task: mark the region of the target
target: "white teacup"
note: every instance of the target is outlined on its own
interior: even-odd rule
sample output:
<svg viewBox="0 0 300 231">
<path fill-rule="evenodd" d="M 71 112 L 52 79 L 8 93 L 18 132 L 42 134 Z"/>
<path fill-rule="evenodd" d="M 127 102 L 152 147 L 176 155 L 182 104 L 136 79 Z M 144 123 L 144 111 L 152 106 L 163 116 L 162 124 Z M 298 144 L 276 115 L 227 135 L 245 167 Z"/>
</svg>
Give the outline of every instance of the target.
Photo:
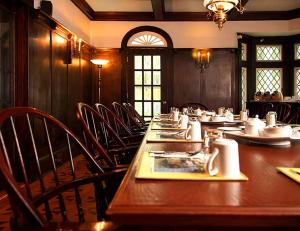
<svg viewBox="0 0 300 231">
<path fill-rule="evenodd" d="M 225 110 L 225 107 L 220 107 L 219 109 L 218 107 L 217 114 L 219 115 L 223 115 Z"/>
<path fill-rule="evenodd" d="M 188 108 L 183 108 L 182 111 L 183 114 L 187 114 L 188 112 Z"/>
<path fill-rule="evenodd" d="M 214 122 L 222 122 L 226 121 L 226 117 L 225 116 L 215 115 L 214 116 L 213 115 L 211 120 Z"/>
<path fill-rule="evenodd" d="M 173 112 L 173 121 L 178 121 L 179 119 L 179 112 L 180 111 L 176 110 L 174 111 Z"/>
<path fill-rule="evenodd" d="M 247 111 L 240 111 L 240 120 L 243 121 L 247 121 L 248 117 L 248 115 Z"/>
<path fill-rule="evenodd" d="M 213 176 L 218 174 L 219 172 L 222 176 L 226 177 L 231 178 L 239 178 L 240 176 L 239 154 L 238 151 L 238 144 L 235 140 L 231 139 L 216 139 L 213 143 L 213 151 L 211 156 L 207 164 L 207 170 L 209 174 L 209 175 Z"/>
<path fill-rule="evenodd" d="M 201 125 L 199 121 L 192 121 L 188 122 L 190 123 L 186 132 L 185 137 L 187 139 L 189 139 L 195 141 L 201 141 Z"/>
<path fill-rule="evenodd" d="M 180 121 L 180 128 L 183 129 L 187 129 L 188 125 L 189 119 L 188 115 L 181 115 L 180 118 L 179 123 Z"/>
<path fill-rule="evenodd" d="M 277 117 L 277 113 L 274 111 L 269 111 L 266 116 L 266 125 L 269 126 L 275 126 L 276 124 Z"/>
<path fill-rule="evenodd" d="M 210 116 L 206 115 L 207 114 L 202 114 L 199 118 L 200 121 L 202 122 L 206 122 L 210 120 Z"/>
<path fill-rule="evenodd" d="M 196 116 L 200 116 L 202 113 L 201 109 L 199 108 L 195 110 L 194 109 L 194 114 L 195 112 Z"/>
</svg>

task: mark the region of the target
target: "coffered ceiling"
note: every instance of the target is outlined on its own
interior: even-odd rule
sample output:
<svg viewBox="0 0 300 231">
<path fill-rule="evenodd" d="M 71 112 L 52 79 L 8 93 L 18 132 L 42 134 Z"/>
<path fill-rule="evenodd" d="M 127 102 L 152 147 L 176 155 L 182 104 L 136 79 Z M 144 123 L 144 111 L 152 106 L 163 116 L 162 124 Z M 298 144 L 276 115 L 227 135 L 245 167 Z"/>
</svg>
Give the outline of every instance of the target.
<svg viewBox="0 0 300 231">
<path fill-rule="evenodd" d="M 203 0 L 71 0 L 90 20 L 101 21 L 207 21 L 207 11 L 203 5 Z M 300 17 L 300 0 L 241 0 L 246 9 L 242 15 L 236 13 L 234 9 L 229 15 L 229 20 L 287 20 Z"/>
</svg>

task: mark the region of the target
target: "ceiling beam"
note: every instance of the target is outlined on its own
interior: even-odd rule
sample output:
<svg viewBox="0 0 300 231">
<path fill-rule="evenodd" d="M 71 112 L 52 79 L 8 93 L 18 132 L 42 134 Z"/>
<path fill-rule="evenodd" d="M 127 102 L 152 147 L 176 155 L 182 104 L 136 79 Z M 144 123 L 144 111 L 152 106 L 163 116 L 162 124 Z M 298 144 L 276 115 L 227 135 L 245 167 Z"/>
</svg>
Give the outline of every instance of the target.
<svg viewBox="0 0 300 231">
<path fill-rule="evenodd" d="M 88 3 L 84 0 L 71 0 L 77 7 L 78 8 L 91 20 L 93 20 L 94 16 L 94 11 Z"/>
<path fill-rule="evenodd" d="M 165 9 L 164 0 L 151 0 L 152 6 L 153 11 L 155 20 L 159 20 L 158 21 L 165 19 L 164 18 Z"/>
<path fill-rule="evenodd" d="M 300 9 L 296 9 L 291 11 L 266 11 L 252 12 L 246 11 L 242 14 L 236 13 L 238 14 L 233 14 L 229 15 L 229 21 L 247 21 L 270 20 L 289 20 L 297 18 L 300 18 Z M 153 12 L 95 12 L 92 20 L 95 21 L 158 21 L 154 17 Z M 211 21 L 207 17 L 207 12 L 164 12 L 164 19 L 159 21 Z"/>
</svg>

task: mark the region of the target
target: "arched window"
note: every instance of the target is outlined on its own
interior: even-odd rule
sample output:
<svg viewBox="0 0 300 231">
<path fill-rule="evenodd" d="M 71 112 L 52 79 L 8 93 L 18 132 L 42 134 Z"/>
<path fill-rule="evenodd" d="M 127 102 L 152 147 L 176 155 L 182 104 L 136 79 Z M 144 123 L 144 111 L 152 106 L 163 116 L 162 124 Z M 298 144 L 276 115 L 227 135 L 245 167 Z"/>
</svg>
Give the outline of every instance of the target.
<svg viewBox="0 0 300 231">
<path fill-rule="evenodd" d="M 167 43 L 164 37 L 157 33 L 149 31 L 143 31 L 135 34 L 128 40 L 127 46 L 130 47 L 167 47 Z"/>
</svg>

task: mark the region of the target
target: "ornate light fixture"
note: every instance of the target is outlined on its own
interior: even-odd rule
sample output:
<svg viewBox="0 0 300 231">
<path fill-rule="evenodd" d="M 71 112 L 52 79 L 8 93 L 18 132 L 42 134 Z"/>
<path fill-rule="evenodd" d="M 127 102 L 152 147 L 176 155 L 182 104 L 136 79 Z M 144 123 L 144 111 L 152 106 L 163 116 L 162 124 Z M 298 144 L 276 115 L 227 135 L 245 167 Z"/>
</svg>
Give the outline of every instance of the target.
<svg viewBox="0 0 300 231">
<path fill-rule="evenodd" d="M 204 0 L 203 4 L 209 11 L 208 17 L 211 17 L 213 14 L 213 21 L 217 24 L 219 29 L 222 29 L 223 25 L 227 20 L 227 12 L 234 8 L 240 13 L 242 14 L 244 10 L 244 8 L 242 5 L 241 0 Z M 236 6 L 240 5 L 239 6 L 239 7 Z"/>
<path fill-rule="evenodd" d="M 109 60 L 101 59 L 93 59 L 89 61 L 93 62 L 92 63 L 98 66 L 98 103 L 102 102 L 101 101 L 101 68 L 109 62 Z"/>
<path fill-rule="evenodd" d="M 196 67 L 199 68 L 201 73 L 203 73 L 205 69 L 207 69 L 211 60 L 211 54 L 212 54 L 210 50 L 208 49 L 194 49 L 193 52 L 193 56 L 195 63 Z"/>
</svg>

